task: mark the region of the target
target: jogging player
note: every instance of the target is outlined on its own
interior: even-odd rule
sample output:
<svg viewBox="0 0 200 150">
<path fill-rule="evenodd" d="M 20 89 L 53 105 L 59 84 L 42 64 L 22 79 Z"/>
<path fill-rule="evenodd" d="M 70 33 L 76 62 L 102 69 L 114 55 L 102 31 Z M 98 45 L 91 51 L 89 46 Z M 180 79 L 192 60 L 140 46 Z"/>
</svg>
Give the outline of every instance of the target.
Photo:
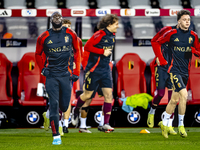
<svg viewBox="0 0 200 150">
<path fill-rule="evenodd" d="M 115 32 L 117 32 L 118 24 L 118 17 L 112 14 L 108 14 L 102 18 L 98 25 L 98 29 L 103 29 L 94 33 L 94 34 L 87 42 L 84 48 L 85 51 L 89 51 L 90 55 L 88 61 L 85 71 L 86 71 L 85 78 L 85 89 L 83 93 L 78 98 L 77 104 L 74 110 L 74 112 L 72 112 L 72 124 L 75 125 L 79 122 L 78 121 L 79 110 L 85 102 L 85 101 L 90 99 L 93 93 L 99 85 L 101 87 L 105 100 L 103 109 L 104 115 L 104 123 L 103 130 L 106 132 L 114 131 L 114 127 L 113 129 L 109 124 L 109 121 L 111 113 L 112 105 L 111 106 L 112 100 L 112 84 L 111 71 L 109 66 L 110 58 L 115 42 Z"/>
<path fill-rule="evenodd" d="M 193 31 L 189 30 L 190 22 L 190 11 L 186 10 L 182 10 L 177 13 L 177 20 L 179 25 L 179 29 L 174 29 L 166 33 L 155 42 L 152 42 L 153 49 L 155 54 L 158 58 L 161 66 L 163 65 L 163 66 L 167 64 L 167 62 L 164 58 L 161 52 L 161 45 L 167 42 L 168 42 L 168 48 L 172 53 L 172 60 L 169 67 L 168 72 L 170 73 L 170 77 L 173 84 L 173 91 L 170 102 L 168 104 L 166 108 L 166 113 L 165 113 L 163 121 L 161 123 L 162 135 L 166 138 L 168 138 L 168 129 L 167 125 L 170 117 L 174 111 L 177 104 L 179 101 L 178 112 L 178 130 L 181 137 L 187 137 L 187 134 L 184 127 L 184 117 L 186 109 L 187 96 L 187 92 L 186 87 L 188 79 L 188 75 L 190 63 L 192 57 L 192 53 L 195 53 L 195 49 L 199 50 L 199 43 L 197 34 Z"/>
<path fill-rule="evenodd" d="M 37 40 L 36 51 L 36 60 L 39 66 L 42 70 L 41 74 L 46 76 L 46 89 L 49 97 L 50 107 L 50 122 L 52 130 L 53 136 L 53 140 L 52 145 L 59 145 L 62 143 L 59 131 L 59 106 L 62 112 L 64 112 L 68 109 L 69 104 L 71 95 L 71 86 L 70 79 L 74 81 L 78 80 L 80 72 L 80 53 L 78 41 L 77 36 L 74 31 L 68 28 L 62 26 L 62 17 L 59 12 L 55 12 L 51 15 L 50 20 L 52 24 L 52 28 L 44 32 L 39 36 Z M 72 78 L 68 70 L 68 65 L 69 59 L 71 55 L 72 47 L 74 52 L 74 60 L 76 64 L 76 70 L 74 68 Z M 45 67 L 43 69 L 42 60 L 43 61 L 41 56 L 43 51 L 45 53 L 46 57 Z"/>
<path fill-rule="evenodd" d="M 172 84 L 171 82 L 169 73 L 167 72 L 169 65 L 170 64 L 168 64 L 164 66 L 160 66 L 160 64 L 158 58 L 156 58 L 154 59 L 155 69 L 155 74 L 156 90 L 154 98 L 152 101 L 152 105 L 148 114 L 147 125 L 151 128 L 155 127 L 154 126 L 154 117 L 156 109 L 164 95 L 165 95 L 165 87 L 169 88 L 168 89 L 168 102 L 170 101 L 172 92 Z M 160 37 L 167 32 L 173 29 L 179 28 L 178 27 L 178 25 L 174 26 L 167 26 L 163 28 L 155 35 L 151 41 L 152 43 L 157 41 L 159 37 Z M 164 59 L 168 61 L 169 62 L 171 62 L 171 58 L 172 58 L 170 51 L 168 49 L 168 44 L 166 43 L 164 43 L 161 48 L 162 48 L 162 52 Z M 174 130 L 172 126 L 173 119 L 174 117 L 174 113 L 172 113 L 172 115 L 170 118 L 169 123 L 168 125 L 170 134 L 175 135 L 177 134 Z"/>
</svg>

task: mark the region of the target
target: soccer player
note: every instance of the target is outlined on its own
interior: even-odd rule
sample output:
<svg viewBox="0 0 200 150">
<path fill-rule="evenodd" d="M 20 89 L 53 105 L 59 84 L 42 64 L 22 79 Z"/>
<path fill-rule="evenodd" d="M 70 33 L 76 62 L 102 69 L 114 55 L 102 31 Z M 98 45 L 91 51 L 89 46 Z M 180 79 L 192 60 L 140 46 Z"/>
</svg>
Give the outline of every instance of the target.
<svg viewBox="0 0 200 150">
<path fill-rule="evenodd" d="M 161 127 L 162 131 L 162 135 L 166 138 L 168 138 L 168 129 L 167 125 L 170 117 L 174 111 L 177 104 L 179 101 L 178 112 L 178 119 L 179 117 L 178 126 L 178 130 L 181 137 L 187 137 L 187 134 L 184 127 L 184 117 L 186 109 L 187 95 L 186 85 L 187 85 L 189 68 L 192 55 L 196 50 L 195 49 L 199 50 L 199 43 L 197 34 L 193 31 L 189 30 L 190 22 L 190 11 L 186 10 L 182 10 L 177 13 L 177 20 L 179 25 L 179 29 L 174 29 L 166 33 L 155 42 L 152 42 L 153 49 L 155 54 L 158 58 L 161 66 L 163 66 L 167 64 L 167 63 L 171 63 L 170 64 L 168 71 L 170 73 L 170 77 L 173 84 L 173 90 L 170 102 L 168 103 L 164 117 Z M 164 58 L 161 52 L 161 45 L 165 43 L 168 42 L 168 50 L 171 51 L 172 55 L 172 60 L 171 62 L 167 62 Z"/>
<path fill-rule="evenodd" d="M 78 80 L 80 72 L 80 54 L 79 45 L 76 33 L 70 29 L 62 26 L 62 16 L 59 12 L 55 12 L 51 15 L 50 20 L 52 24 L 52 28 L 44 32 L 38 37 L 36 47 L 36 60 L 41 70 L 42 75 L 46 76 L 46 89 L 49 97 L 50 107 L 50 122 L 52 130 L 53 138 L 52 145 L 59 145 L 62 143 L 59 131 L 59 106 L 62 112 L 67 111 L 70 100 L 71 95 L 71 91 L 70 74 L 68 70 L 68 64 L 72 49 L 73 48 L 75 62 L 76 64 L 76 69 L 73 70 L 73 74 L 71 78 L 73 82 L 74 81 Z M 46 58 L 45 66 L 43 68 L 43 61 L 41 56 L 44 51 Z"/>
<path fill-rule="evenodd" d="M 79 110 L 85 102 L 86 101 L 90 99 L 93 93 L 98 86 L 100 86 L 102 90 L 104 98 L 105 98 L 103 110 L 104 114 L 104 125 L 102 129 L 106 132 L 114 131 L 114 127 L 113 129 L 109 124 L 109 121 L 111 113 L 112 105 L 112 84 L 111 71 L 109 66 L 110 58 L 115 42 L 115 32 L 117 32 L 118 24 L 118 17 L 112 14 L 108 14 L 102 18 L 98 25 L 98 29 L 103 29 L 94 33 L 94 35 L 89 39 L 84 47 L 84 51 L 89 51 L 90 53 L 87 65 L 85 71 L 86 72 L 85 77 L 85 89 L 83 93 L 78 98 L 77 104 L 75 108 L 72 112 L 72 123 L 73 125 L 77 125 L 78 121 Z"/>
<path fill-rule="evenodd" d="M 68 129 L 68 123 L 71 110 L 71 105 L 69 102 L 69 106 L 67 111 L 65 112 L 64 113 L 63 129 L 64 134 L 65 133 L 68 133 L 69 132 Z M 72 51 L 70 59 L 70 64 L 69 69 L 72 74 L 73 69 L 77 68 L 76 67 L 76 66 L 74 62 L 74 56 L 73 51 Z M 71 21 L 67 19 L 63 19 L 62 21 L 62 25 L 70 29 L 71 29 Z M 78 37 L 77 36 L 78 40 L 79 43 L 81 56 L 83 55 L 82 46 L 82 40 Z M 81 59 L 82 61 L 82 56 Z M 73 87 L 73 84 L 72 85 Z"/>
<path fill-rule="evenodd" d="M 156 109 L 164 95 L 165 95 L 165 87 L 169 88 L 168 89 L 168 103 L 171 98 L 172 90 L 172 84 L 171 82 L 169 73 L 167 72 L 169 65 L 170 64 L 168 64 L 164 66 L 160 66 L 160 64 L 158 58 L 155 58 L 154 60 L 155 66 L 156 64 L 155 71 L 156 89 L 156 94 L 152 102 L 152 105 L 148 114 L 147 125 L 151 128 L 155 127 L 154 126 L 154 117 Z M 152 43 L 157 41 L 159 37 L 160 37 L 167 32 L 173 29 L 174 29 L 178 28 L 178 24 L 175 26 L 167 26 L 163 28 L 155 35 L 151 41 Z M 171 62 L 171 55 L 169 50 L 168 49 L 168 44 L 166 43 L 164 43 L 161 48 L 162 48 L 162 52 L 164 59 L 168 61 L 169 62 Z M 172 115 L 170 118 L 168 125 L 170 134 L 174 135 L 178 134 L 173 130 L 172 124 L 174 116 L 174 113 L 172 113 Z"/>
</svg>

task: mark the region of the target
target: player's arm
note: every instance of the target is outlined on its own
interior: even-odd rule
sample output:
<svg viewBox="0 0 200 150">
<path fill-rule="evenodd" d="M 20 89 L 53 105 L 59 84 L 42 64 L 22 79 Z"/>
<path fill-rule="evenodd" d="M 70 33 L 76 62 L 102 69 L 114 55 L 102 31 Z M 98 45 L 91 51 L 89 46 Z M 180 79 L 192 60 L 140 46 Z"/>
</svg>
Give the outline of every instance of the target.
<svg viewBox="0 0 200 150">
<path fill-rule="evenodd" d="M 168 63 L 164 58 L 161 51 L 161 45 L 165 43 L 170 41 L 171 34 L 172 36 L 175 32 L 176 34 L 176 30 L 171 30 L 169 31 L 164 34 L 159 38 L 157 38 L 159 39 L 155 41 L 151 41 L 152 47 L 154 52 L 156 56 L 157 57 L 158 57 L 161 67 L 162 66 L 166 65 Z"/>
<path fill-rule="evenodd" d="M 164 36 L 162 35 L 173 28 L 170 26 L 166 26 L 164 27 L 158 32 L 157 33 L 152 39 L 151 42 L 155 42 L 162 36 Z M 158 58 L 157 56 L 154 60 L 155 63 L 156 61 L 155 67 L 156 65 L 160 66 L 160 63 Z"/>
<path fill-rule="evenodd" d="M 104 49 L 102 48 L 98 48 L 94 46 L 99 43 L 101 41 L 102 37 L 106 35 L 106 33 L 104 31 L 100 30 L 101 31 L 97 31 L 86 43 L 84 47 L 84 50 L 87 51 L 98 54 L 102 54 L 103 55 L 104 53 Z"/>
<path fill-rule="evenodd" d="M 198 35 L 194 32 L 192 30 L 192 34 L 193 34 L 195 38 L 194 42 L 193 47 L 191 47 L 192 50 L 191 51 L 195 56 L 200 57 L 200 47 Z"/>
<path fill-rule="evenodd" d="M 73 74 L 77 76 L 81 75 L 80 74 L 80 71 L 81 57 L 79 44 L 78 39 L 76 33 L 69 29 L 68 29 L 70 34 L 72 35 L 72 41 L 74 56 L 74 60 L 76 67 L 77 68 L 73 69 Z"/>
<path fill-rule="evenodd" d="M 173 29 L 172 28 L 171 26 L 166 26 L 164 27 L 152 38 L 151 42 L 155 42 L 162 36 L 167 32 Z"/>
<path fill-rule="evenodd" d="M 44 63 L 42 55 L 43 51 L 43 41 L 41 36 L 39 36 L 37 40 L 36 46 L 36 50 L 35 55 L 36 62 L 38 65 L 40 69 L 40 73 L 41 72 L 44 66 Z"/>
</svg>

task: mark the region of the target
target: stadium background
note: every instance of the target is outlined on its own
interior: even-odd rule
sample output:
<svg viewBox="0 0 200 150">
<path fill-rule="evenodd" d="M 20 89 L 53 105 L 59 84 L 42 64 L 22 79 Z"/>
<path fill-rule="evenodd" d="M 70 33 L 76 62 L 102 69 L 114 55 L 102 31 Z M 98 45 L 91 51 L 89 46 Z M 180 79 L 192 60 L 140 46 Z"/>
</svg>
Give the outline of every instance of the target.
<svg viewBox="0 0 200 150">
<path fill-rule="evenodd" d="M 114 0 L 110 1 L 102 0 L 42 0 L 20 0 L 16 1 L 6 0 L 0 0 L 0 22 L 5 23 L 8 32 L 12 33 L 14 38 L 11 45 L 6 45 L 7 40 L 1 40 L 1 46 L 0 53 L 6 54 L 7 59 L 13 63 L 11 73 L 13 89 L 12 96 L 13 102 L 11 106 L 5 106 L 2 102 L 0 108 L 1 127 L 37 127 L 43 124 L 42 114 L 45 110 L 45 106 L 38 105 L 34 106 L 24 106 L 20 104 L 19 99 L 21 99 L 20 95 L 18 91 L 19 71 L 18 63 L 26 53 L 35 52 L 35 45 L 38 34 L 39 35 L 50 27 L 49 16 L 56 10 L 61 12 L 64 18 L 70 19 L 72 23 L 72 28 L 83 41 L 83 43 L 92 36 L 96 28 L 97 23 L 102 16 L 108 13 L 116 14 L 120 17 L 118 31 L 116 35 L 116 44 L 112 59 L 113 63 L 113 69 L 114 85 L 113 89 L 114 97 L 114 102 L 111 119 L 111 125 L 116 126 L 146 126 L 147 110 L 139 107 L 129 114 L 122 110 L 118 100 L 119 95 L 117 93 L 117 79 L 118 75 L 116 69 L 116 63 L 121 59 L 124 54 L 131 53 L 136 53 L 145 62 L 146 66 L 144 74 L 146 81 L 146 92 L 152 95 L 151 88 L 151 75 L 150 64 L 154 57 L 153 51 L 150 45 L 150 40 L 163 26 L 176 25 L 176 13 L 183 8 L 190 10 L 192 18 L 191 29 L 196 31 L 200 36 L 200 2 L 197 0 L 174 0 L 170 1 L 160 0 L 142 0 L 138 1 L 128 0 Z M 199 110 L 200 106 L 200 96 L 195 101 L 195 105 L 188 105 L 186 115 L 185 122 L 186 126 L 200 126 L 200 114 Z M 91 106 L 87 124 L 93 126 L 97 126 L 96 118 L 98 122 L 98 119 L 101 114 L 101 106 Z M 161 115 L 165 108 L 166 104 L 162 104 L 156 112 L 155 122 L 157 122 L 161 119 Z M 174 126 L 177 126 L 177 109 L 176 109 Z M 34 68 L 35 66 L 34 62 L 28 63 Z M 195 88 L 198 92 L 198 81 Z M 0 93 L 2 96 L 8 93 Z M 21 45 L 20 42 L 25 43 L 25 45 Z M 15 45 L 13 41 L 19 43 Z M 82 83 L 80 78 L 80 88 Z M 197 67 L 199 66 L 197 59 Z"/>
</svg>

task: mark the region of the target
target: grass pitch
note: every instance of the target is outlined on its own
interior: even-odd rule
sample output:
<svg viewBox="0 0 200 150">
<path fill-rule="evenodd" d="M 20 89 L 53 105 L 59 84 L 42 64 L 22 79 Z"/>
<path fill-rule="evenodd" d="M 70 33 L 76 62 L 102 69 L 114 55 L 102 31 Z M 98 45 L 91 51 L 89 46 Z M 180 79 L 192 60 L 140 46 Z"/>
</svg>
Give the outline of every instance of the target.
<svg viewBox="0 0 200 150">
<path fill-rule="evenodd" d="M 182 138 L 178 133 L 176 136 L 170 135 L 168 139 L 165 139 L 161 134 L 161 130 L 158 128 L 146 128 L 151 133 L 147 134 L 142 134 L 138 133 L 144 128 L 115 128 L 115 131 L 112 133 L 105 133 L 97 131 L 97 128 L 89 129 L 93 132 L 91 134 L 85 133 L 79 133 L 78 129 L 70 128 L 68 134 L 65 134 L 62 138 L 62 145 L 56 146 L 52 145 L 52 137 L 51 130 L 45 132 L 44 129 L 0 129 L 0 150 L 58 150 L 56 149 L 63 150 L 123 150 L 141 150 L 139 149 L 146 150 L 144 149 L 153 150 L 157 150 L 159 149 L 164 150 L 166 149 L 171 150 L 175 149 L 180 150 L 186 149 L 194 150 L 200 149 L 200 128 L 185 128 L 188 134 L 188 138 Z M 177 131 L 177 128 L 174 129 Z"/>
</svg>

